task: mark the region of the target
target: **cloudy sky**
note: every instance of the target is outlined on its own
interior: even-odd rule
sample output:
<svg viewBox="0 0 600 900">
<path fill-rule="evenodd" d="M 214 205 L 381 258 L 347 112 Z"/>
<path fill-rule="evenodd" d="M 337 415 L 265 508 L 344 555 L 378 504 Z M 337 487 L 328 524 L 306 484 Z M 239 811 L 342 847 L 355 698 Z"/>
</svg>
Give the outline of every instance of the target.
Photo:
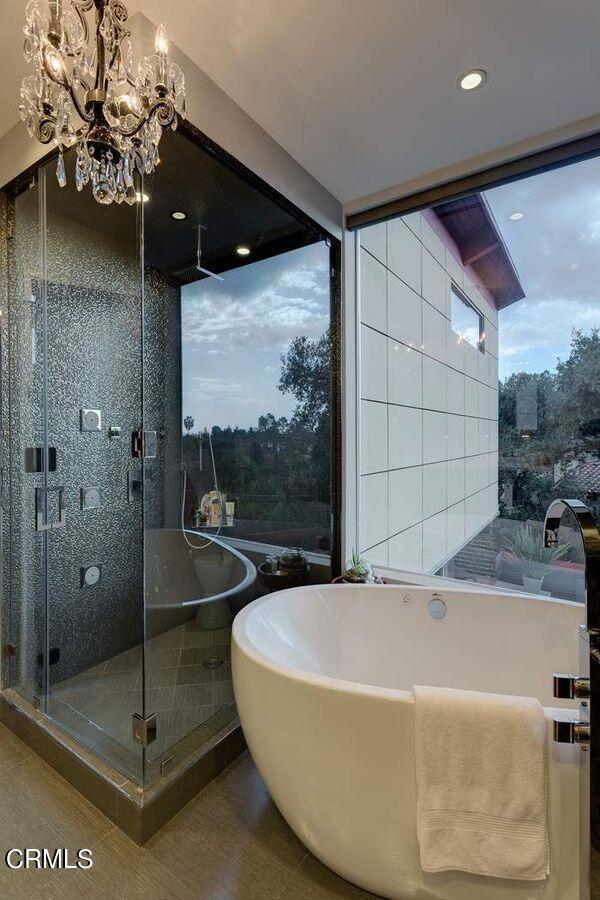
<svg viewBox="0 0 600 900">
<path fill-rule="evenodd" d="M 191 415 L 195 421 L 194 430 L 216 425 L 249 427 L 256 424 L 259 415 L 271 412 L 277 417 L 291 415 L 296 401 L 277 389 L 280 372 L 280 354 L 284 353 L 295 336 L 304 335 L 315 338 L 323 334 L 329 323 L 329 250 L 323 242 L 235 269 L 224 275 L 225 282 L 205 278 L 182 289 L 182 326 L 183 416 Z"/>
<path fill-rule="evenodd" d="M 514 261 L 526 295 L 525 299 L 499 312 L 500 379 L 516 371 L 554 370 L 557 359 L 568 356 L 572 328 L 587 330 L 600 323 L 600 159 L 593 159 L 488 191 L 486 195 Z M 510 215 L 517 212 L 524 214 L 518 221 L 511 220 Z"/>
</svg>

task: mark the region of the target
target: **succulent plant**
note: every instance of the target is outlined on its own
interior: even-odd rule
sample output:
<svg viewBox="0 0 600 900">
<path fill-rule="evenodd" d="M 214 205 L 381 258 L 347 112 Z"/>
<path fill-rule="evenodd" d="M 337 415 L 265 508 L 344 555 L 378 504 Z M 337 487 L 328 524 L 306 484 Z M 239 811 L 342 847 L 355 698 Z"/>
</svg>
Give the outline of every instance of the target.
<svg viewBox="0 0 600 900">
<path fill-rule="evenodd" d="M 376 579 L 373 570 L 371 563 L 366 560 L 361 558 L 360 554 L 353 550 L 350 562 L 347 566 L 343 574 L 343 579 L 348 582 L 359 583 L 374 583 Z"/>
</svg>

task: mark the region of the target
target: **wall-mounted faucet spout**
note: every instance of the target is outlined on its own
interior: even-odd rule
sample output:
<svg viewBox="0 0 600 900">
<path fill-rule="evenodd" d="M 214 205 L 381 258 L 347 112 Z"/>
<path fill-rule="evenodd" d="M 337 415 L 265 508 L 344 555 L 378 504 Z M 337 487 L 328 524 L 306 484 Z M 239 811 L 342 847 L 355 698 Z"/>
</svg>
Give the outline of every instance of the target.
<svg viewBox="0 0 600 900">
<path fill-rule="evenodd" d="M 565 512 L 569 511 L 574 518 L 583 542 L 584 554 L 584 568 L 586 607 L 586 619 L 588 630 L 600 631 L 600 533 L 590 510 L 584 503 L 576 499 L 556 499 L 550 505 L 546 513 L 544 525 L 544 546 L 549 547 L 558 543 L 558 534 Z"/>
<path fill-rule="evenodd" d="M 600 847 L 600 751 L 598 713 L 600 702 L 600 535 L 592 513 L 586 505 L 577 499 L 555 499 L 547 510 L 544 525 L 544 544 L 549 547 L 557 543 L 563 517 L 568 510 L 574 518 L 583 542 L 586 609 L 586 627 L 581 627 L 580 659 L 582 673 L 575 676 L 554 675 L 554 697 L 579 699 L 579 721 L 554 720 L 554 740 L 560 743 L 576 743 L 586 752 L 582 758 L 580 774 L 580 818 L 581 898 L 596 897 L 595 891 L 590 891 L 590 882 L 597 880 L 598 856 L 590 853 L 590 843 L 597 852 Z"/>
</svg>

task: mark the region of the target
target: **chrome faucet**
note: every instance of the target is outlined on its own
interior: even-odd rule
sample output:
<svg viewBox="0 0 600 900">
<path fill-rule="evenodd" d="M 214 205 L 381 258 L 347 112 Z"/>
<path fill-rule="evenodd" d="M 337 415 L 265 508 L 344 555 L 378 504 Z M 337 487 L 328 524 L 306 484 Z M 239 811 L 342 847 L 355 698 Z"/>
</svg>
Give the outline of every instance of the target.
<svg viewBox="0 0 600 900">
<path fill-rule="evenodd" d="M 556 499 L 548 508 L 544 524 L 544 546 L 551 546 L 557 543 L 559 530 L 564 514 L 569 510 L 577 525 L 584 547 L 584 591 L 586 607 L 586 624 L 580 627 L 580 657 L 581 675 L 554 674 L 554 697 L 560 699 L 579 699 L 579 721 L 553 721 L 554 740 L 560 743 L 578 744 L 582 750 L 589 751 L 582 755 L 579 776 L 580 804 L 580 900 L 597 900 L 600 895 L 595 885 L 600 883 L 600 857 L 597 852 L 600 847 L 600 727 L 597 721 L 597 713 L 600 706 L 598 695 L 600 683 L 600 534 L 591 511 L 584 503 L 575 499 Z M 590 852 L 593 846 L 597 853 Z"/>
<path fill-rule="evenodd" d="M 583 543 L 584 553 L 584 579 L 586 606 L 586 625 L 582 630 L 582 639 L 587 646 L 582 654 L 582 666 L 588 670 L 588 659 L 583 657 L 591 657 L 600 663 L 600 535 L 591 512 L 584 503 L 576 499 L 555 499 L 547 510 L 544 525 L 544 545 L 548 547 L 558 544 L 560 527 L 565 513 L 570 512 L 575 521 Z M 553 677 L 553 694 L 556 699 L 577 699 L 581 701 L 582 721 L 574 722 L 554 721 L 554 740 L 561 743 L 576 743 L 587 750 L 590 743 L 590 720 L 589 711 L 591 691 L 590 677 L 586 675 L 568 675 L 556 672 Z"/>
<path fill-rule="evenodd" d="M 568 509 L 576 521 L 583 543 L 585 563 L 584 573 L 586 604 L 586 623 L 588 630 L 600 631 L 600 535 L 593 516 L 588 507 L 582 502 L 576 499 L 556 499 L 550 505 L 546 513 L 544 525 L 544 546 L 549 547 L 558 543 L 558 534 L 563 516 Z"/>
</svg>

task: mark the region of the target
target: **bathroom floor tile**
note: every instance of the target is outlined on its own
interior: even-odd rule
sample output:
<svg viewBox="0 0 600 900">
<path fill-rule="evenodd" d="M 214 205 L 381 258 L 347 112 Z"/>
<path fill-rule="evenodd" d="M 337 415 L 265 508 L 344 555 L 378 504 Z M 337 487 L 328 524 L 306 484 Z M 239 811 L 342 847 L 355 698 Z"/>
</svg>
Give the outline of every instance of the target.
<svg viewBox="0 0 600 900">
<path fill-rule="evenodd" d="M 9 768 L 32 754 L 30 748 L 7 728 L 0 724 L 0 774 Z"/>
<path fill-rule="evenodd" d="M 275 806 L 248 752 L 226 769 L 141 848 L 134 844 L 80 795 L 34 756 L 21 760 L 0 776 L 0 861 L 9 847 L 69 848 L 73 856 L 82 847 L 92 848 L 94 866 L 85 870 L 11 870 L 0 862 L 0 896 L 16 900 L 79 900 L 83 897 L 105 900 L 126 896 L 135 900 L 259 900 L 323 900 L 328 897 L 361 900 L 374 896 L 344 881 L 316 860 L 294 835 Z"/>
<path fill-rule="evenodd" d="M 40 869 L 11 870 L 4 861 L 8 850 L 14 848 L 27 848 L 68 849 L 72 858 L 81 847 L 92 847 L 114 828 L 113 824 L 75 790 L 34 755 L 32 755 L 0 775 L 0 896 L 9 898 L 47 896 L 47 886 L 53 873 Z"/>
<path fill-rule="evenodd" d="M 311 854 L 308 854 L 300 868 L 285 887 L 280 897 L 286 900 L 325 900 L 325 898 L 343 898 L 343 900 L 364 900 L 377 896 L 347 882 L 325 866 Z"/>
<path fill-rule="evenodd" d="M 242 758 L 225 771 L 144 846 L 159 859 L 174 865 L 178 876 L 196 890 L 196 897 L 206 896 L 198 885 L 197 860 L 202 860 L 201 876 L 209 883 L 218 883 L 230 891 L 232 897 L 262 900 L 279 897 L 292 874 L 299 868 L 307 852 L 285 823 L 259 780 L 247 776 L 248 758 Z"/>
<path fill-rule="evenodd" d="M 115 828 L 93 848 L 93 869 L 57 872 L 53 877 L 47 894 L 47 898 L 80 898 L 88 896 L 98 900 L 113 900 L 118 897 L 138 898 L 152 900 L 163 900 L 167 896 L 176 900 L 190 900 L 189 888 L 159 860 L 136 845 Z M 221 896 L 228 897 L 224 891 Z"/>
</svg>

